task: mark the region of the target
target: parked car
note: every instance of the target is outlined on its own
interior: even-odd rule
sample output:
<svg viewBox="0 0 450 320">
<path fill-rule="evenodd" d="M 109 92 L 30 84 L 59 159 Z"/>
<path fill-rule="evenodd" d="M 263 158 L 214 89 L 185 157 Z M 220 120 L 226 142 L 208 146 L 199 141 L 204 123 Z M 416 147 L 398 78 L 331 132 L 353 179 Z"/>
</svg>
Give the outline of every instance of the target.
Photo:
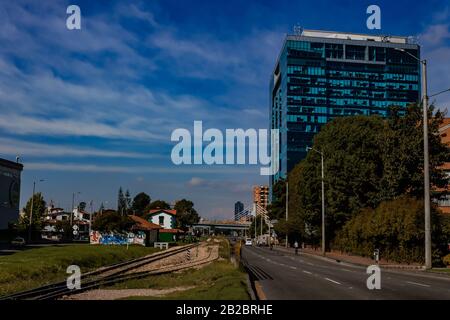
<svg viewBox="0 0 450 320">
<path fill-rule="evenodd" d="M 11 242 L 11 245 L 16 246 L 23 246 L 25 245 L 25 241 L 24 238 L 20 237 L 18 237 L 14 238 Z"/>
<path fill-rule="evenodd" d="M 246 246 L 251 246 L 252 244 L 252 239 L 250 238 L 246 238 L 245 243 Z"/>
</svg>

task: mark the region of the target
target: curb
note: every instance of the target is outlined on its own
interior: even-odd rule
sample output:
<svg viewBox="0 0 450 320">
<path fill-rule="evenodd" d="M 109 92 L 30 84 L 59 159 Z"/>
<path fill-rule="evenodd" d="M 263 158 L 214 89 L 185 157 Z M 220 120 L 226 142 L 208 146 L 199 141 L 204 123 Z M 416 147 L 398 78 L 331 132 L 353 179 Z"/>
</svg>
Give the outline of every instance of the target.
<svg viewBox="0 0 450 320">
<path fill-rule="evenodd" d="M 246 271 L 246 288 L 251 300 L 258 300 L 255 294 L 255 292 L 252 287 L 250 277 L 248 273 Z"/>
</svg>

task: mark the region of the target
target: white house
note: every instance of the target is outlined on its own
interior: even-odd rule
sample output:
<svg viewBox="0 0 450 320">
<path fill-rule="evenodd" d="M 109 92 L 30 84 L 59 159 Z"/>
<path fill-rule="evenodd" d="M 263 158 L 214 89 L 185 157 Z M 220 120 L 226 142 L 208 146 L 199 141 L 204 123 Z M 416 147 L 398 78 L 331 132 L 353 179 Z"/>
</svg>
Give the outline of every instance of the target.
<svg viewBox="0 0 450 320">
<path fill-rule="evenodd" d="M 162 228 L 167 229 L 174 229 L 176 226 L 176 210 L 158 209 L 153 209 L 155 210 L 150 210 L 150 211 L 147 216 L 147 220 L 153 223 L 161 226 Z"/>
<path fill-rule="evenodd" d="M 45 222 L 50 221 L 60 221 L 69 220 L 70 218 L 70 213 L 65 212 L 65 210 L 61 208 L 56 208 L 51 205 L 46 210 L 46 211 L 44 215 L 44 220 Z"/>
</svg>

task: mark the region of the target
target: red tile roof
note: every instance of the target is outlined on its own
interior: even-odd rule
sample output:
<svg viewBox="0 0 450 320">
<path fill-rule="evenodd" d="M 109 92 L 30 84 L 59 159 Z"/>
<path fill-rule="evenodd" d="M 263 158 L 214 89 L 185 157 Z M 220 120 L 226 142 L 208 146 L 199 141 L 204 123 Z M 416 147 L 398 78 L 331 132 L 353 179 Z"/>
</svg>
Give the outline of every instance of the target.
<svg viewBox="0 0 450 320">
<path fill-rule="evenodd" d="M 169 214 L 176 215 L 176 210 L 160 209 L 153 209 L 149 211 L 149 214 L 152 214 L 160 212 L 164 212 Z"/>
<path fill-rule="evenodd" d="M 161 229 L 162 227 L 156 224 L 150 222 L 140 217 L 133 215 L 128 216 L 135 222 L 135 224 L 132 228 L 132 229 L 141 230 L 150 230 Z"/>
</svg>

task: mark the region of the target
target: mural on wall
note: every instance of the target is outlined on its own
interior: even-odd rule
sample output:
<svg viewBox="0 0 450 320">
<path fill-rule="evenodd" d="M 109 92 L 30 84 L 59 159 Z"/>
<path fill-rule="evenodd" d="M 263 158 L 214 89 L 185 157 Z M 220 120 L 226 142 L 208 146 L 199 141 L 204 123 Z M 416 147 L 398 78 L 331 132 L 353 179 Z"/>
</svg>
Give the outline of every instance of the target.
<svg viewBox="0 0 450 320">
<path fill-rule="evenodd" d="M 118 245 L 135 244 L 145 246 L 145 240 L 146 236 L 144 232 L 139 231 L 136 233 L 128 233 L 124 234 L 112 233 L 101 233 L 97 231 L 91 231 L 90 238 L 90 244 L 114 245 Z"/>
</svg>

